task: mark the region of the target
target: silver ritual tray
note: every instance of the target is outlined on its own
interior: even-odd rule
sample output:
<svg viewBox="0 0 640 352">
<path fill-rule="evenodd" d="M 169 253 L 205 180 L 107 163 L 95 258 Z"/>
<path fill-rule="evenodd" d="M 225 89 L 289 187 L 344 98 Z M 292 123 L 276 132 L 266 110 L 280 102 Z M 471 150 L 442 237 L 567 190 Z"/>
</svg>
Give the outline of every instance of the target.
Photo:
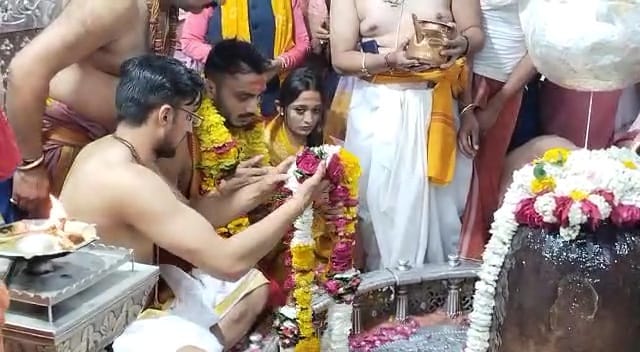
<svg viewBox="0 0 640 352">
<path fill-rule="evenodd" d="M 15 274 L 10 284 L 10 296 L 12 301 L 26 303 L 34 305 L 51 307 L 92 286 L 112 273 L 127 262 L 133 263 L 133 252 L 128 249 L 94 243 L 64 257 L 51 260 L 55 270 L 49 273 L 37 275 L 31 274 L 24 268 Z"/>
<path fill-rule="evenodd" d="M 135 320 L 148 301 L 158 279 L 159 271 L 156 266 L 134 263 L 133 265 L 126 263 L 94 285 L 67 299 L 53 307 L 56 318 L 53 322 L 48 321 L 47 307 L 37 306 L 19 302 L 12 302 L 6 313 L 4 326 L 2 330 L 4 337 L 4 350 L 8 352 L 101 352 Z"/>
</svg>

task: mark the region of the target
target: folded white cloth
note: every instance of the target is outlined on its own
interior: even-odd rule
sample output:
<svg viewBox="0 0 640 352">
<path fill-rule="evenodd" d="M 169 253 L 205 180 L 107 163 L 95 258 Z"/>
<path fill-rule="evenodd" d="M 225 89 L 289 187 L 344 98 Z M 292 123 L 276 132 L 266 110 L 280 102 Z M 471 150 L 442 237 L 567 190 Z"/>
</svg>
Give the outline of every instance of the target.
<svg viewBox="0 0 640 352">
<path fill-rule="evenodd" d="M 123 334 L 115 340 L 112 347 L 114 352 L 139 352 L 143 351 L 166 352 L 175 352 L 182 348 L 190 346 L 198 348 L 206 352 L 223 352 L 223 347 L 212 333 L 207 329 L 180 317 L 173 315 L 167 315 L 159 318 L 145 319 L 137 320 L 128 327 Z"/>
</svg>

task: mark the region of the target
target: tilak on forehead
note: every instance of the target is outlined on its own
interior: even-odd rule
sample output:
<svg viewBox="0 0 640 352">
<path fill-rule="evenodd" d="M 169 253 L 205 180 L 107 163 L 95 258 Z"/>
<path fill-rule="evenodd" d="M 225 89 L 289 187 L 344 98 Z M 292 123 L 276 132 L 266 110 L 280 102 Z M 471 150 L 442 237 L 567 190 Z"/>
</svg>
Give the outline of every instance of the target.
<svg viewBox="0 0 640 352">
<path fill-rule="evenodd" d="M 262 76 L 259 77 L 254 79 L 252 79 L 249 83 L 250 85 L 252 90 L 255 90 L 261 92 L 265 90 L 266 88 L 266 78 Z"/>
</svg>

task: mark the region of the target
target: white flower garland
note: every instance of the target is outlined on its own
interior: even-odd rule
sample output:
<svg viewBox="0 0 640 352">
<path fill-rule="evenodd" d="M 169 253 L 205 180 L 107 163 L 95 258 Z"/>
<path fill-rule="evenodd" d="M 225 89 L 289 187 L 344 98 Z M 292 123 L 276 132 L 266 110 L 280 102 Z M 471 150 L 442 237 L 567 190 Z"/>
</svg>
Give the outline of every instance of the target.
<svg viewBox="0 0 640 352">
<path fill-rule="evenodd" d="M 559 233 L 562 239 L 569 241 L 573 240 L 579 235 L 581 227 L 591 220 L 588 213 L 583 210 L 583 202 L 588 201 L 596 207 L 600 215 L 598 220 L 602 221 L 610 218 L 614 207 L 621 205 L 640 208 L 640 158 L 630 150 L 613 147 L 606 150 L 581 150 L 569 152 L 557 149 L 548 151 L 542 159 L 527 165 L 514 173 L 513 180 L 505 196 L 501 208 L 496 211 L 490 231 L 491 237 L 483 255 L 483 261 L 475 287 L 473 311 L 469 316 L 470 323 L 464 352 L 486 352 L 490 346 L 490 333 L 495 302 L 496 284 L 506 256 L 510 249 L 512 240 L 520 224 L 515 220 L 519 205 L 523 200 L 534 199 L 533 208 L 546 224 L 559 224 L 560 220 L 554 215 L 557 207 L 556 197 L 570 197 L 572 201 L 568 213 L 568 225 L 559 227 Z M 532 188 L 535 182 L 546 181 L 555 186 L 546 193 L 535 193 Z M 598 191 L 609 191 L 613 197 L 612 202 L 608 202 Z M 557 155 L 564 156 L 557 161 Z"/>
<path fill-rule="evenodd" d="M 327 315 L 328 326 L 321 341 L 323 351 L 345 352 L 349 352 L 349 342 L 348 338 L 352 325 L 352 313 L 353 309 L 352 304 L 343 304 L 335 303 L 330 306 Z M 312 229 L 314 212 L 312 206 L 308 206 L 298 218 L 294 222 L 294 230 L 290 247 L 311 245 L 315 246 L 315 242 L 313 238 Z M 323 155 L 324 157 L 322 162 L 327 163 L 336 154 L 340 151 L 341 146 L 325 145 L 313 148 L 314 152 L 320 150 L 319 155 Z M 297 165 L 294 163 L 290 168 L 287 173 L 289 177 L 285 186 L 294 194 L 297 192 L 300 186 L 296 175 Z M 291 315 L 291 307 L 281 307 L 280 313 Z M 354 270 L 354 275 L 359 274 Z"/>
</svg>

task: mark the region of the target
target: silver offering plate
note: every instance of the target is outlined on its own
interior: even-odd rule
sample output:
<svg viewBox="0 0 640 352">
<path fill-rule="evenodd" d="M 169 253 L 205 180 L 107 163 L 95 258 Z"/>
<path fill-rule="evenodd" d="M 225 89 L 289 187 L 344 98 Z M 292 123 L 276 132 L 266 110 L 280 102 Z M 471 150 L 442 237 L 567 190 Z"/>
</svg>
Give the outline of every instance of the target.
<svg viewBox="0 0 640 352">
<path fill-rule="evenodd" d="M 98 238 L 95 226 L 84 222 L 73 220 L 65 220 L 55 224 L 51 220 L 24 220 L 0 226 L 0 256 L 5 258 L 30 260 L 38 258 L 44 260 L 63 256 L 73 252 L 97 240 Z"/>
<path fill-rule="evenodd" d="M 12 301 L 22 302 L 40 306 L 52 306 L 96 284 L 128 262 L 133 263 L 133 250 L 100 244 L 90 244 L 88 246 L 66 256 L 47 261 L 53 269 L 43 274 L 34 273 L 29 270 L 27 265 L 17 268 L 10 286 L 10 296 Z"/>
</svg>

